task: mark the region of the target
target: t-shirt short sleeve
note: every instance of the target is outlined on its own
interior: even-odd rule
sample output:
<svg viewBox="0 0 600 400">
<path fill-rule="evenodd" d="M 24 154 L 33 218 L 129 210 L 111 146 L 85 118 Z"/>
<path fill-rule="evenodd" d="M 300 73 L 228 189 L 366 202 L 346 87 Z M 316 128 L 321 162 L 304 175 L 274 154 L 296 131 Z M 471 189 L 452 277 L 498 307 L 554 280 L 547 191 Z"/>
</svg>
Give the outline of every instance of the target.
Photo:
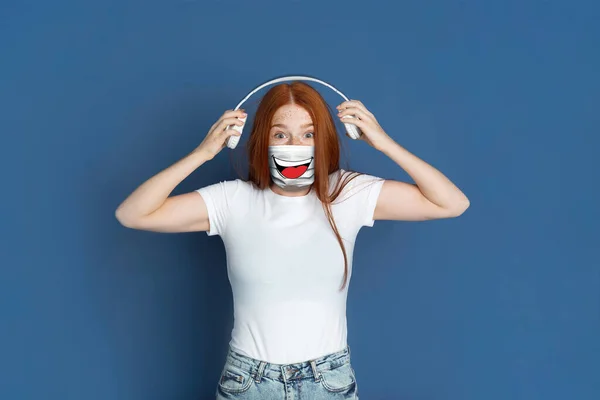
<svg viewBox="0 0 600 400">
<path fill-rule="evenodd" d="M 375 176 L 367 174 L 361 174 L 352 178 L 341 193 L 339 198 L 344 203 L 344 217 L 350 219 L 360 227 L 364 226 L 371 227 L 375 224 L 373 217 L 381 189 L 385 180 Z M 342 170 L 342 177 L 350 173 Z"/>
<path fill-rule="evenodd" d="M 207 207 L 210 229 L 206 232 L 208 236 L 218 235 L 222 235 L 225 231 L 235 205 L 235 200 L 239 199 L 242 188 L 243 182 L 239 180 L 224 181 L 207 186 L 196 190 L 202 197 Z"/>
</svg>

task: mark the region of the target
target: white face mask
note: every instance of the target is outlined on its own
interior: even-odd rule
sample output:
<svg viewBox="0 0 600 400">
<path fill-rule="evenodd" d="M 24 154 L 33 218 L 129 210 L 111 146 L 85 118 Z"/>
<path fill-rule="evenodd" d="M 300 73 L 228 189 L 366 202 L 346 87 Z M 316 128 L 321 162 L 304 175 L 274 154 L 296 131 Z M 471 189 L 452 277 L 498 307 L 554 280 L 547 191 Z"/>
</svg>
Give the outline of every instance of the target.
<svg viewBox="0 0 600 400">
<path fill-rule="evenodd" d="M 292 145 L 281 145 L 277 146 L 269 146 L 268 149 L 270 173 L 274 183 L 283 189 L 296 189 L 305 187 L 311 185 L 314 181 L 314 146 Z"/>
</svg>

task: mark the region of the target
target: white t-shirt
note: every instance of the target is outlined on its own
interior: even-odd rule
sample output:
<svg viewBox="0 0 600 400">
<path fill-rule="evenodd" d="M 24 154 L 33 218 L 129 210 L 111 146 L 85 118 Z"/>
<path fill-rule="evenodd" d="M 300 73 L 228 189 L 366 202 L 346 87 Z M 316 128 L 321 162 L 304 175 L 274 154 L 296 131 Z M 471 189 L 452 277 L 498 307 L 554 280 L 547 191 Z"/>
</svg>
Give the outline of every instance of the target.
<svg viewBox="0 0 600 400">
<path fill-rule="evenodd" d="M 234 321 L 230 344 L 233 349 L 244 355 L 271 363 L 286 364 L 309 360 L 344 349 L 347 344 L 346 302 L 351 273 L 355 239 L 361 227 L 374 225 L 373 214 L 384 179 L 362 174 L 352 179 L 332 206 L 332 212 L 346 248 L 348 260 L 348 282 L 343 290 L 339 290 L 343 282 L 344 262 L 342 251 L 321 204 L 314 191 L 305 196 L 293 197 L 276 194 L 269 188 L 261 190 L 242 180 L 225 181 L 198 189 L 207 206 L 210 225 L 209 236 L 220 235 L 226 251 L 228 277 L 232 288 L 234 304 Z M 331 191 L 339 178 L 338 172 L 330 175 Z"/>
</svg>

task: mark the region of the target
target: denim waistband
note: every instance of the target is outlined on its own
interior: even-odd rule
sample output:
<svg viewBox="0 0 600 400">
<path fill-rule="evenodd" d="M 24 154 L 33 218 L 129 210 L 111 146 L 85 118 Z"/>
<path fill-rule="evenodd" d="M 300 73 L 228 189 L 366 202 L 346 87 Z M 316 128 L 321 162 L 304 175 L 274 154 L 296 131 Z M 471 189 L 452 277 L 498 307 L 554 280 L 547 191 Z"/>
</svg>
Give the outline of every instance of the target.
<svg viewBox="0 0 600 400">
<path fill-rule="evenodd" d="M 250 374 L 258 384 L 263 376 L 284 382 L 311 377 L 319 380 L 319 371 L 330 370 L 345 364 L 350 363 L 350 347 L 348 344 L 344 349 L 310 360 L 288 364 L 277 364 L 255 359 L 235 351 L 230 345 L 226 359 L 226 364 L 232 365 Z"/>
</svg>

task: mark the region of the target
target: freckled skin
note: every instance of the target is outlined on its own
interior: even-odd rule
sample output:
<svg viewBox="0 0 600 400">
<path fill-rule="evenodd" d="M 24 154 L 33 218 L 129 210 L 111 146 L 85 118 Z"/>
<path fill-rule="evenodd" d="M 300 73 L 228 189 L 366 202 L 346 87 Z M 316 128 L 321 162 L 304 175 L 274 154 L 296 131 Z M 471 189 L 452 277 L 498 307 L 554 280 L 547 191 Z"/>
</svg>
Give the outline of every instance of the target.
<svg viewBox="0 0 600 400">
<path fill-rule="evenodd" d="M 302 127 L 303 124 L 312 123 L 311 115 L 303 108 L 294 104 L 289 104 L 279 108 L 275 113 L 271 125 L 276 124 L 285 124 L 287 128 L 277 127 L 272 127 L 269 133 L 269 145 L 314 145 L 314 135 L 307 135 L 307 133 L 314 133 L 314 127 Z"/>
</svg>

